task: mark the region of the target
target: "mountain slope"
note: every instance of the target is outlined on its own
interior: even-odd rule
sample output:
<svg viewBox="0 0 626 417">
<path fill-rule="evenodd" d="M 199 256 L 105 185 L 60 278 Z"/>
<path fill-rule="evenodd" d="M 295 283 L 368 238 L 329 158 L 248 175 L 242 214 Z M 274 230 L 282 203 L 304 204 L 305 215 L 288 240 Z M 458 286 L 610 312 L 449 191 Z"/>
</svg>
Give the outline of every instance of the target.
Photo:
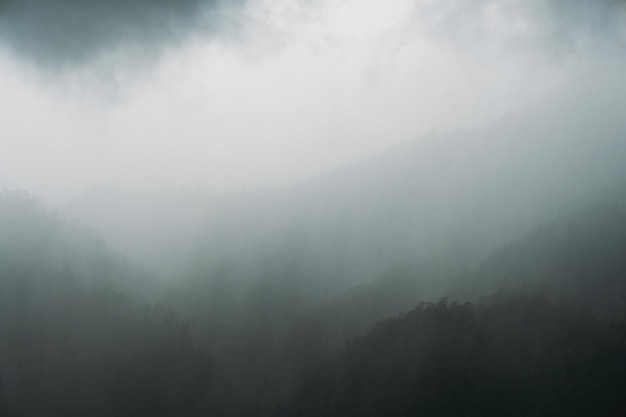
<svg viewBox="0 0 626 417">
<path fill-rule="evenodd" d="M 484 305 L 459 304 L 443 301 L 421 305 L 406 315 L 382 321 L 365 336 L 353 340 L 304 377 L 289 399 L 275 410 L 274 416 L 419 416 L 585 416 L 595 414 L 618 417 L 626 411 L 626 403 L 623 398 L 623 387 L 626 382 L 626 327 L 608 325 L 590 317 L 555 308 L 543 298 L 517 296 Z"/>
<path fill-rule="evenodd" d="M 68 224 L 47 210 L 33 198 L 23 193 L 1 193 L 0 198 L 0 415 L 9 417 L 30 416 L 135 416 L 139 415 L 166 416 L 194 415 L 204 409 L 221 410 L 225 416 L 233 403 L 229 398 L 228 387 L 217 364 L 195 348 L 188 328 L 172 311 L 161 306 L 153 307 L 137 303 L 154 298 L 155 282 L 150 276 L 115 254 L 92 234 L 72 224 Z"/>
<path fill-rule="evenodd" d="M 207 231 L 202 243 L 196 269 L 212 271 L 227 264 L 233 275 L 243 280 L 266 273 L 267 267 L 304 258 L 298 271 L 304 281 L 313 280 L 333 291 L 371 280 L 396 267 L 465 268 L 481 261 L 496 247 L 504 244 L 575 205 L 587 200 L 599 190 L 626 180 L 626 83 L 623 75 L 614 75 L 586 84 L 589 80 L 579 80 L 488 127 L 470 131 L 428 136 L 395 148 L 382 155 L 327 175 L 292 189 L 243 196 L 228 203 Z"/>
<path fill-rule="evenodd" d="M 22 192 L 0 192 L 0 285 L 6 285 L 17 280 L 24 284 L 27 280 L 42 281 L 41 285 L 47 285 L 45 281 L 60 280 L 74 281 L 73 285 L 91 288 L 108 287 L 144 300 L 153 298 L 158 284 L 155 278 L 112 250 L 93 232 L 75 223 L 68 222 L 46 208 L 34 197 Z"/>
<path fill-rule="evenodd" d="M 626 77 L 620 73 L 601 73 L 583 77 L 527 105 L 492 125 L 465 132 L 432 134 L 395 147 L 385 153 L 288 189 L 208 196 L 191 193 L 134 194 L 99 192 L 66 207 L 73 216 L 90 224 L 145 263 L 175 275 L 216 275 L 228 268 L 230 280 L 253 281 L 288 271 L 302 283 L 316 282 L 305 290 L 334 293 L 373 279 L 395 268 L 443 268 L 462 270 L 483 260 L 493 250 L 603 189 L 626 178 Z"/>
<path fill-rule="evenodd" d="M 450 297 L 475 298 L 500 290 L 509 291 L 540 292 L 558 303 L 576 307 L 605 318 L 626 319 L 626 207 L 623 190 L 619 188 L 609 200 L 598 201 L 583 209 L 575 210 L 541 226 L 524 238 L 498 250 L 483 263 L 466 274 L 449 292 Z"/>
</svg>

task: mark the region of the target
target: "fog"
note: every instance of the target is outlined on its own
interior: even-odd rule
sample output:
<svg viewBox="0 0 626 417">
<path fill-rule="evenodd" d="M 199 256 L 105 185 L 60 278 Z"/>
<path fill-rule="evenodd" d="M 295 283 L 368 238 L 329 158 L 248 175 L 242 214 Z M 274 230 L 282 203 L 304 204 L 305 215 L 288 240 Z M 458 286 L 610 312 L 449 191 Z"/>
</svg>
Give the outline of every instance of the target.
<svg viewBox="0 0 626 417">
<path fill-rule="evenodd" d="M 621 0 L 479 0 L 395 0 L 231 0 L 148 1 L 0 0 L 0 416 L 131 416 L 507 415 L 624 415 L 626 406 L 620 394 L 625 382 L 626 263 L 626 3 Z"/>
<path fill-rule="evenodd" d="M 290 185 L 380 152 L 394 144 L 418 139 L 425 134 L 477 127 L 495 120 L 541 94 L 591 71 L 613 66 L 619 72 L 623 54 L 618 53 L 623 39 L 617 20 L 623 15 L 621 7 L 608 1 L 593 7 L 593 13 L 556 13 L 557 1 L 547 11 L 532 2 L 513 15 L 520 6 L 498 7 L 486 1 L 483 8 L 463 15 L 460 4 L 449 2 L 442 7 L 402 0 L 383 7 L 377 2 L 305 3 L 258 2 L 221 8 L 219 13 L 203 2 L 187 2 L 174 8 L 165 1 L 147 7 L 136 1 L 135 13 L 125 13 L 113 2 L 59 2 L 55 9 L 60 16 L 76 8 L 76 23 L 66 24 L 62 17 L 49 27 L 37 21 L 53 19 L 34 2 L 8 2 L 2 16 L 13 24 L 3 27 L 2 83 L 2 183 L 7 188 L 26 188 L 60 203 L 97 185 L 131 190 L 188 188 L 221 191 L 267 188 Z M 224 23 L 210 29 L 187 21 L 197 7 Z M 75 39 L 75 49 L 59 50 L 65 38 Z M 600 26 L 608 33 L 598 33 L 596 21 L 604 15 L 611 23 Z M 184 33 L 170 35 L 170 27 L 185 27 Z M 511 21 L 526 28 L 518 33 L 511 30 Z M 152 23 L 162 14 L 168 25 Z M 87 22 L 105 13 L 95 25 Z M 100 58 L 107 53 L 115 58 Z"/>
</svg>

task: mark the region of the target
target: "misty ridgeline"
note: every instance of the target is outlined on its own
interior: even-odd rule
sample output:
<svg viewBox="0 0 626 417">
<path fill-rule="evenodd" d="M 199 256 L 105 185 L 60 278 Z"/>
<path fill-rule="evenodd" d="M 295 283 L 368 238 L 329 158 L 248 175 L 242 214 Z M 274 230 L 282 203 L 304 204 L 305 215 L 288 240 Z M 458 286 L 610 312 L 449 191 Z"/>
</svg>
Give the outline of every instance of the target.
<svg viewBox="0 0 626 417">
<path fill-rule="evenodd" d="M 392 148 L 380 155 L 286 189 L 228 194 L 180 192 L 127 193 L 113 189 L 96 189 L 54 208 L 24 190 L 0 193 L 0 417 L 47 416 L 626 416 L 626 87 L 621 77 L 568 85 L 485 128 L 429 136 Z"/>
</svg>

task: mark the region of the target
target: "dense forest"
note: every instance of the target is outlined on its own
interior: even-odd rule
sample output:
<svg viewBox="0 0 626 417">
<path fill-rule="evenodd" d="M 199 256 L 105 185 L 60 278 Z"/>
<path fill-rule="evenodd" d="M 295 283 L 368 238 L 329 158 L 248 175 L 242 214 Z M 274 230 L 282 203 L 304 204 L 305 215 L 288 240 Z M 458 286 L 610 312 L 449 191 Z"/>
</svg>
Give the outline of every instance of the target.
<svg viewBox="0 0 626 417">
<path fill-rule="evenodd" d="M 623 398 L 626 381 L 626 326 L 622 323 L 605 323 L 588 314 L 555 307 L 543 296 L 498 295 L 479 305 L 450 303 L 445 298 L 435 303 L 423 303 L 409 313 L 381 321 L 365 336 L 352 339 L 343 347 L 323 360 L 317 367 L 306 374 L 288 399 L 275 411 L 274 416 L 503 416 L 586 416 L 590 415 L 621 416 L 626 412 L 626 403 Z"/>
</svg>

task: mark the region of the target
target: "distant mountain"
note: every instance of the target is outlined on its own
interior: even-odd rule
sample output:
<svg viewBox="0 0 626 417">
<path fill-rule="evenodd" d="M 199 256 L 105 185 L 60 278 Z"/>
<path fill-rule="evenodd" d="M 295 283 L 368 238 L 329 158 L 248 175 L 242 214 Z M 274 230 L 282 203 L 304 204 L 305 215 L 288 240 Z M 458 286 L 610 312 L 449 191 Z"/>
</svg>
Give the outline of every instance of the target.
<svg viewBox="0 0 626 417">
<path fill-rule="evenodd" d="M 110 244 L 138 265 L 165 279 L 178 277 L 184 273 L 195 255 L 199 237 L 204 233 L 222 199 L 220 196 L 181 190 L 175 191 L 131 192 L 102 187 L 91 189 L 59 207 L 60 214 L 65 218 L 89 225 L 95 230 Z"/>
<path fill-rule="evenodd" d="M 468 272 L 451 288 L 449 297 L 475 299 L 499 290 L 543 294 L 557 304 L 579 308 L 606 319 L 626 319 L 626 189 L 620 188 L 603 199 L 599 199 L 587 207 L 575 210 L 537 228 L 525 237 L 496 250 L 486 261 Z"/>
<path fill-rule="evenodd" d="M 491 251 L 589 198 L 598 191 L 626 179 L 626 76 L 618 73 L 602 73 L 580 78 L 515 111 L 494 124 L 473 130 L 431 134 L 395 147 L 382 154 L 291 188 L 224 195 L 181 192 L 128 193 L 97 189 L 63 206 L 61 211 L 92 226 L 134 260 L 166 276 L 217 276 L 227 269 L 230 280 L 253 281 L 287 273 L 304 284 L 314 282 L 316 287 L 307 290 L 337 293 L 398 268 L 462 270 L 483 260 Z"/>
<path fill-rule="evenodd" d="M 492 250 L 529 231 L 536 226 L 591 199 L 601 190 L 626 180 L 626 83 L 623 75 L 607 75 L 603 78 L 580 79 L 534 102 L 490 126 L 472 131 L 430 135 L 394 148 L 359 164 L 341 169 L 294 188 L 241 196 L 228 202 L 210 224 L 201 245 L 196 270 L 207 271 L 229 268 L 231 276 L 243 279 L 276 274 L 282 265 L 289 263 L 292 275 L 298 275 L 303 282 L 313 281 L 331 291 L 366 282 L 396 268 L 440 268 L 460 270 L 482 261 Z"/>
<path fill-rule="evenodd" d="M 6 286 L 19 282 L 21 286 L 32 284 L 45 294 L 45 289 L 53 280 L 63 280 L 84 288 L 101 288 L 108 287 L 144 300 L 154 297 L 158 282 L 156 278 L 133 264 L 123 256 L 113 250 L 92 230 L 75 222 L 65 221 L 56 213 L 47 208 L 36 198 L 23 192 L 2 192 L 0 196 L 0 285 L 5 290 L 0 292 L 0 299 L 10 296 Z"/>
</svg>

